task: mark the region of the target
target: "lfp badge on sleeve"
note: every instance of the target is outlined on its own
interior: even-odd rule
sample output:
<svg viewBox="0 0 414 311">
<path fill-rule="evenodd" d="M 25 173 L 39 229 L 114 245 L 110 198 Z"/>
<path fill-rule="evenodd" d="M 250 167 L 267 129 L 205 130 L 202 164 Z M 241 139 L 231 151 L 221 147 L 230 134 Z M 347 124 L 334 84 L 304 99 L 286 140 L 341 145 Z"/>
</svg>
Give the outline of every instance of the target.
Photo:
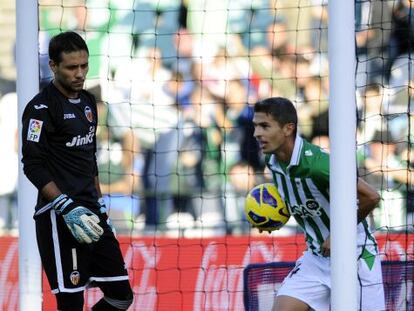
<svg viewBox="0 0 414 311">
<path fill-rule="evenodd" d="M 38 120 L 34 119 L 30 119 L 28 130 L 27 139 L 28 141 L 39 142 L 42 128 L 43 122 L 43 121 Z"/>
</svg>

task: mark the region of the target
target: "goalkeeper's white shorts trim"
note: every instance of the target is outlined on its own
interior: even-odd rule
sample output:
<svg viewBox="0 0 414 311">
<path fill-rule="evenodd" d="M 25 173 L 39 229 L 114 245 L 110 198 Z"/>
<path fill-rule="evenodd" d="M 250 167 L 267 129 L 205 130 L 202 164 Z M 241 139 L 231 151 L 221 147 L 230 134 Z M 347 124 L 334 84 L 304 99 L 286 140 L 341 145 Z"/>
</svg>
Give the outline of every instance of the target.
<svg viewBox="0 0 414 311">
<path fill-rule="evenodd" d="M 330 268 L 330 258 L 321 257 L 314 255 L 310 252 L 306 251 L 297 261 L 295 266 L 283 282 L 277 293 L 277 296 L 283 295 L 293 297 L 306 303 L 314 310 L 321 311 L 330 311 L 330 293 L 331 289 Z M 370 270 L 364 260 L 358 260 L 358 274 L 359 284 L 363 284 L 358 289 L 358 298 L 359 306 L 358 310 L 365 311 L 381 311 L 385 310 L 385 302 L 380 259 L 377 254 L 374 264 Z"/>
<path fill-rule="evenodd" d="M 125 281 L 129 279 L 123 258 L 117 241 L 102 215 L 98 213 L 104 233 L 101 238 L 92 248 L 88 246 L 78 243 L 72 236 L 62 218 L 56 215 L 55 211 L 52 208 L 49 212 L 41 214 L 36 219 L 36 225 L 37 237 L 41 254 L 42 262 L 52 290 L 54 294 L 61 292 L 72 293 L 81 292 L 90 286 L 92 282 L 114 282 Z"/>
</svg>

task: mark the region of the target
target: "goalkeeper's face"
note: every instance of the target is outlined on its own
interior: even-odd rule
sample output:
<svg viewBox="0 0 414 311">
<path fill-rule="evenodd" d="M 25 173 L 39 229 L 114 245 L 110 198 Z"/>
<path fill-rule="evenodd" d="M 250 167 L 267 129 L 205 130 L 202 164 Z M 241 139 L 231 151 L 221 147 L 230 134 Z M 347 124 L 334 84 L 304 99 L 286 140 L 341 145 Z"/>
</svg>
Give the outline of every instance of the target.
<svg viewBox="0 0 414 311">
<path fill-rule="evenodd" d="M 54 74 L 54 83 L 62 93 L 68 97 L 77 97 L 79 92 L 83 89 L 84 84 L 89 67 L 88 66 L 88 55 L 87 51 L 81 50 L 77 51 L 68 53 L 62 52 L 61 58 L 61 62 L 57 64 L 54 61 L 50 60 L 50 66 Z"/>
</svg>

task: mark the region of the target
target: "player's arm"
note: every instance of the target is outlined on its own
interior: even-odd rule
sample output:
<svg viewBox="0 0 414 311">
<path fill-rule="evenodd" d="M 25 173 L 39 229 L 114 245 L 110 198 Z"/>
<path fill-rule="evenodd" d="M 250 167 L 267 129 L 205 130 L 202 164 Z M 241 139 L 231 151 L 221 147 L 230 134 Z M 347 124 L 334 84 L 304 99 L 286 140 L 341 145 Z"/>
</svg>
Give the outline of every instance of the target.
<svg viewBox="0 0 414 311">
<path fill-rule="evenodd" d="M 86 243 L 88 244 L 99 240 L 104 231 L 102 227 L 99 225 L 100 219 L 97 215 L 88 208 L 74 201 L 67 195 L 62 193 L 54 182 L 49 182 L 42 190 L 42 195 L 51 201 L 52 207 L 56 212 L 56 214 L 61 215 L 66 223 L 67 226 L 72 234 L 79 243 Z M 99 198 L 98 204 L 101 208 L 101 213 L 106 213 L 106 209 L 102 212 L 102 204 L 105 208 L 101 195 L 98 176 L 96 174 L 94 182 Z"/>
<path fill-rule="evenodd" d="M 49 111 L 49 107 L 44 104 L 29 103 L 25 109 L 22 120 L 22 155 L 23 169 L 25 174 L 46 200 L 50 201 L 51 206 L 56 212 L 56 214 L 61 215 L 72 234 L 79 243 L 90 243 L 98 240 L 103 232 L 102 228 L 98 225 L 99 221 L 98 217 L 88 209 L 76 203 L 67 195 L 62 193 L 54 181 L 52 175 L 46 166 L 49 147 L 48 134 L 53 132 L 54 128 Z"/>
<path fill-rule="evenodd" d="M 357 187 L 357 196 L 359 201 L 357 215 L 357 224 L 364 220 L 377 205 L 380 199 L 379 195 L 375 189 L 367 183 L 361 178 L 358 178 Z M 330 236 L 324 242 L 322 246 L 322 254 L 325 256 L 330 256 Z"/>
<path fill-rule="evenodd" d="M 361 178 L 358 178 L 357 183 L 357 197 L 359 202 L 358 207 L 358 214 L 357 219 L 358 223 L 364 220 L 377 205 L 380 199 L 378 192 L 370 185 Z M 319 182 L 329 185 L 329 154 L 321 154 L 321 158 L 319 159 L 316 171 L 318 173 L 317 177 Z"/>
<path fill-rule="evenodd" d="M 36 104 L 36 102 L 30 102 L 26 107 L 22 119 L 22 155 L 23 169 L 26 176 L 39 191 L 44 198 L 49 201 L 53 201 L 57 197 L 62 194 L 61 192 L 53 180 L 52 175 L 45 164 L 47 161 L 48 149 L 49 151 L 48 133 L 53 132 L 53 123 L 49 111 L 48 105 L 42 104 Z"/>
<path fill-rule="evenodd" d="M 62 193 L 54 181 L 52 181 L 48 183 L 41 189 L 41 193 L 44 198 L 49 201 L 53 201 L 56 198 L 62 194 Z"/>
<path fill-rule="evenodd" d="M 104 230 L 99 225 L 99 217 L 92 212 L 87 208 L 75 202 L 69 197 L 61 192 L 55 182 L 51 181 L 42 188 L 41 191 L 42 196 L 47 200 L 51 202 L 52 207 L 56 212 L 57 214 L 62 216 L 68 228 L 76 240 L 80 243 L 90 243 L 98 241 Z"/>
<path fill-rule="evenodd" d="M 357 189 L 357 195 L 359 203 L 358 202 L 357 222 L 359 223 L 362 221 L 370 214 L 380 201 L 380 197 L 377 191 L 370 185 L 361 178 L 358 178 Z"/>
<path fill-rule="evenodd" d="M 52 130 L 52 124 L 47 106 L 43 104 L 29 103 L 25 109 L 22 119 L 22 160 L 24 173 L 34 186 L 40 191 L 50 182 L 54 179 L 44 163 L 47 163 L 48 147 L 48 132 Z"/>
<path fill-rule="evenodd" d="M 70 232 L 79 243 L 87 243 L 87 244 L 98 241 L 103 232 L 102 228 L 99 224 L 100 220 L 98 216 L 89 209 L 74 201 L 66 194 L 62 193 L 54 181 L 51 181 L 42 188 L 40 192 L 45 199 L 51 202 L 51 207 L 55 210 L 56 214 L 62 216 Z"/>
</svg>

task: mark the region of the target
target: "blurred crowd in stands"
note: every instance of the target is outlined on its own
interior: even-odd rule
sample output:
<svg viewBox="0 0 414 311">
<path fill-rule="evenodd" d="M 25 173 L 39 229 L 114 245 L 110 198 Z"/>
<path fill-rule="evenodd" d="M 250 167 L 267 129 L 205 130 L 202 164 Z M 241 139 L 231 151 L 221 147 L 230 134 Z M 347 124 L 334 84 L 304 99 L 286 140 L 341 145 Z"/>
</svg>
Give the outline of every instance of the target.
<svg viewBox="0 0 414 311">
<path fill-rule="evenodd" d="M 121 234 L 165 234 L 185 236 L 201 236 L 250 233 L 250 228 L 243 215 L 244 198 L 250 187 L 271 179 L 265 169 L 262 156 L 253 136 L 252 116 L 254 102 L 270 96 L 282 96 L 291 99 L 297 107 L 301 126 L 298 131 L 305 138 L 329 150 L 328 102 L 329 90 L 327 42 L 328 0 L 282 1 L 263 0 L 145 1 L 73 1 L 69 7 L 63 7 L 60 1 L 49 0 L 39 6 L 39 20 L 40 88 L 50 82 L 51 75 L 48 65 L 47 47 L 49 38 L 62 30 L 71 29 L 84 35 L 90 49 L 90 70 L 86 87 L 98 100 L 99 121 L 98 136 L 98 159 L 101 185 L 115 226 Z M 356 94 L 358 110 L 358 130 L 357 134 L 359 174 L 375 186 L 381 194 L 381 205 L 373 217 L 372 226 L 379 230 L 413 230 L 414 180 L 411 176 L 414 163 L 414 150 L 411 142 L 413 113 L 414 61 L 411 57 L 414 43 L 414 17 L 411 0 L 369 1 L 356 0 Z M 0 230 L 11 232 L 16 228 L 17 138 L 17 100 L 14 81 L 0 80 L 0 138 L 2 149 L 0 156 Z M 297 233 L 295 223 L 289 223 L 279 234 Z"/>
</svg>

